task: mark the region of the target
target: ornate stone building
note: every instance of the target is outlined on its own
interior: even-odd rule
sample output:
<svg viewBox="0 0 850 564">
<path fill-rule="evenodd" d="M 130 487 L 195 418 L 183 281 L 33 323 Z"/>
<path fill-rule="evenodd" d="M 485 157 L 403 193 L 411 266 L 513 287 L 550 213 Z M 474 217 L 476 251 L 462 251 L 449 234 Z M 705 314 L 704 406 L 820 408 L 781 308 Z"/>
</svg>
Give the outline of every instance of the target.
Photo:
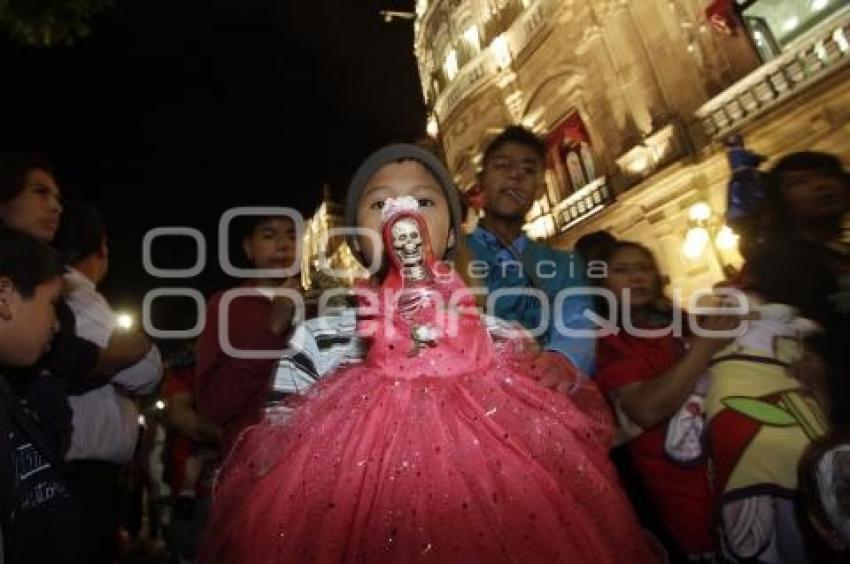
<svg viewBox="0 0 850 564">
<path fill-rule="evenodd" d="M 344 218 L 342 206 L 333 200 L 329 187 L 325 186 L 323 190 L 323 199 L 312 216 L 305 223 L 301 271 L 302 285 L 310 297 L 315 297 L 324 290 L 337 287 L 350 287 L 356 279 L 363 277 L 365 270 L 356 259 L 345 241 Z"/>
<path fill-rule="evenodd" d="M 533 206 L 526 228 L 530 235 L 568 248 L 584 233 L 605 228 L 618 237 L 641 241 L 655 251 L 664 270 L 685 296 L 722 278 L 724 265 L 739 264 L 733 233 L 723 226 L 728 169 L 721 139 L 734 132 L 743 134 L 749 147 L 770 157 L 801 149 L 826 150 L 850 161 L 850 4 L 837 0 L 518 0 L 417 0 L 414 44 L 425 98 L 430 110 L 428 130 L 442 142 L 448 164 L 464 191 L 474 185 L 484 145 L 507 124 L 522 123 L 547 139 L 546 194 Z"/>
</svg>

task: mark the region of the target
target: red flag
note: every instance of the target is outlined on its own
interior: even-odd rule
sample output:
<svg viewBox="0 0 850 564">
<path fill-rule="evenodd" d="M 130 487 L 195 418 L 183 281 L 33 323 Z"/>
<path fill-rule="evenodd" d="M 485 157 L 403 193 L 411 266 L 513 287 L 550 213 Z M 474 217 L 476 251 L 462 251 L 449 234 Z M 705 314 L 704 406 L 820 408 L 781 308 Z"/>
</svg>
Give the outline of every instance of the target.
<svg viewBox="0 0 850 564">
<path fill-rule="evenodd" d="M 738 27 L 738 18 L 733 0 L 714 0 L 705 10 L 705 15 L 712 28 L 717 32 L 728 36 L 733 36 L 736 32 Z"/>
</svg>

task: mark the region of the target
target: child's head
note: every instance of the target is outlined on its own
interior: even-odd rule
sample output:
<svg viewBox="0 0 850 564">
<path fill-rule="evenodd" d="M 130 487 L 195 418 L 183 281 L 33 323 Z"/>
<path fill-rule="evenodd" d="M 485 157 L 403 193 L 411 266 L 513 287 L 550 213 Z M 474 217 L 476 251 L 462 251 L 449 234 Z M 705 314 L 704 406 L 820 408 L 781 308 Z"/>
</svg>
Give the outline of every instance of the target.
<svg viewBox="0 0 850 564">
<path fill-rule="evenodd" d="M 37 156 L 17 153 L 0 155 L 0 222 L 7 227 L 27 234 L 43 242 L 51 242 L 56 233 L 62 209 L 60 192 L 49 163 Z"/>
<path fill-rule="evenodd" d="M 574 249 L 586 264 L 598 260 L 607 254 L 609 248 L 616 244 L 617 239 L 606 230 L 598 230 L 584 235 L 577 240 L 574 246 Z"/>
<path fill-rule="evenodd" d="M 257 216 L 251 218 L 251 223 L 245 226 L 242 239 L 242 249 L 246 257 L 255 269 L 282 269 L 291 267 L 296 255 L 296 229 L 293 220 L 287 216 Z"/>
<path fill-rule="evenodd" d="M 419 202 L 419 210 L 427 224 L 435 258 L 451 258 L 460 229 L 461 214 L 458 194 L 447 171 L 431 153 L 417 146 L 400 144 L 386 147 L 373 154 L 358 169 L 349 188 L 346 204 L 346 222 L 349 227 L 357 227 L 367 230 L 375 236 L 363 235 L 349 237 L 349 245 L 361 261 L 367 265 L 384 264 L 383 255 L 381 210 L 387 198 L 414 197 Z"/>
<path fill-rule="evenodd" d="M 842 551 L 850 549 L 850 437 L 837 435 L 831 437 L 814 441 L 807 449 L 801 459 L 798 468 L 798 479 L 801 496 L 810 521 L 817 532 L 833 550 Z"/>
<path fill-rule="evenodd" d="M 109 264 L 109 254 L 106 223 L 95 206 L 88 204 L 76 204 L 68 206 L 63 215 L 63 219 L 53 245 L 60 252 L 67 263 L 77 267 L 85 262 L 95 267 L 86 271 L 95 275 L 95 282 L 100 283 L 107 273 Z"/>
<path fill-rule="evenodd" d="M 622 300 L 626 290 L 630 290 L 630 302 L 632 307 L 645 307 L 654 305 L 662 296 L 663 283 L 657 263 L 651 251 L 638 243 L 626 241 L 616 241 L 609 246 L 602 259 L 606 264 L 607 274 L 604 284 L 607 289 L 614 293 L 618 300 Z"/>
<path fill-rule="evenodd" d="M 64 266 L 57 252 L 29 236 L 6 228 L 0 228 L 0 363 L 11 366 L 28 366 L 34 364 L 46 349 L 56 330 L 56 318 L 55 305 L 61 294 Z"/>
<path fill-rule="evenodd" d="M 484 208 L 487 216 L 514 222 L 522 222 L 536 199 L 541 196 L 544 186 L 545 158 L 545 145 L 533 132 L 520 126 L 512 126 L 507 128 L 488 145 L 484 152 L 482 168 L 479 179 L 483 196 Z"/>
</svg>

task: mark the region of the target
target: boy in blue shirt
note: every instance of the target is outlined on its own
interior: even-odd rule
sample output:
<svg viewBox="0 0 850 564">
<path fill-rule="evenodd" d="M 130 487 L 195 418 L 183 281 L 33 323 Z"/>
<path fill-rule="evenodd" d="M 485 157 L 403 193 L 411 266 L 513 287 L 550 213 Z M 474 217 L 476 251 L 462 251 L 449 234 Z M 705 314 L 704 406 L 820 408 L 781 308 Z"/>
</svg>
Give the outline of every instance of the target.
<svg viewBox="0 0 850 564">
<path fill-rule="evenodd" d="M 584 311 L 593 307 L 590 295 L 578 292 L 558 301 L 557 296 L 560 291 L 586 286 L 584 265 L 577 255 L 534 242 L 522 232 L 525 217 L 544 189 L 545 145 L 535 134 L 519 125 L 506 128 L 484 151 L 483 166 L 479 179 L 483 197 L 485 215 L 466 240 L 471 256 L 469 278 L 482 277 L 490 294 L 499 290 L 506 293 L 494 299 L 493 310 L 487 312 L 497 317 L 518 322 L 528 329 L 539 328 L 538 340 L 544 350 L 538 360 L 543 376 L 540 382 L 555 388 L 574 367 L 589 377 L 594 371 L 595 340 L 588 332 L 595 327 Z"/>
</svg>

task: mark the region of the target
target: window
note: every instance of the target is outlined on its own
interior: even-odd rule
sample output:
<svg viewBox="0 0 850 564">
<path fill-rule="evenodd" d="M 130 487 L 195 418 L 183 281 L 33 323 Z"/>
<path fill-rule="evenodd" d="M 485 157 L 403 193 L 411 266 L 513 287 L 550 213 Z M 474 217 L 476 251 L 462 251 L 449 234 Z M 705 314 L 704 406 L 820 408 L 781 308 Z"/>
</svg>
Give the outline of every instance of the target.
<svg viewBox="0 0 850 564">
<path fill-rule="evenodd" d="M 597 178 L 598 174 L 589 137 L 585 126 L 578 112 L 572 112 L 553 129 L 546 139 L 547 151 L 547 168 L 551 171 L 551 175 L 547 174 L 547 178 L 551 178 L 561 188 L 560 192 L 563 196 L 567 196 L 583 187 Z M 558 203 L 553 199 L 552 204 Z"/>
<path fill-rule="evenodd" d="M 587 179 L 585 176 L 580 159 L 576 150 L 568 150 L 566 154 L 565 164 L 568 172 L 573 190 L 577 190 L 587 184 Z"/>
<path fill-rule="evenodd" d="M 477 54 L 480 50 L 480 46 L 479 35 L 478 29 L 476 25 L 472 25 L 464 32 L 463 36 L 466 43 L 469 47 L 473 54 Z"/>
<path fill-rule="evenodd" d="M 444 66 L 444 72 L 448 80 L 448 81 L 452 81 L 458 73 L 458 65 L 457 52 L 453 49 L 451 49 L 446 56 Z"/>
<path fill-rule="evenodd" d="M 582 164 L 587 174 L 588 180 L 594 180 L 597 176 L 592 152 L 588 143 L 581 142 L 579 151 Z"/>
<path fill-rule="evenodd" d="M 850 9 L 850 5 L 844 0 L 737 0 L 738 8 L 745 25 L 761 58 L 766 61 L 778 55 L 786 46 L 830 17 L 839 12 Z"/>
</svg>

